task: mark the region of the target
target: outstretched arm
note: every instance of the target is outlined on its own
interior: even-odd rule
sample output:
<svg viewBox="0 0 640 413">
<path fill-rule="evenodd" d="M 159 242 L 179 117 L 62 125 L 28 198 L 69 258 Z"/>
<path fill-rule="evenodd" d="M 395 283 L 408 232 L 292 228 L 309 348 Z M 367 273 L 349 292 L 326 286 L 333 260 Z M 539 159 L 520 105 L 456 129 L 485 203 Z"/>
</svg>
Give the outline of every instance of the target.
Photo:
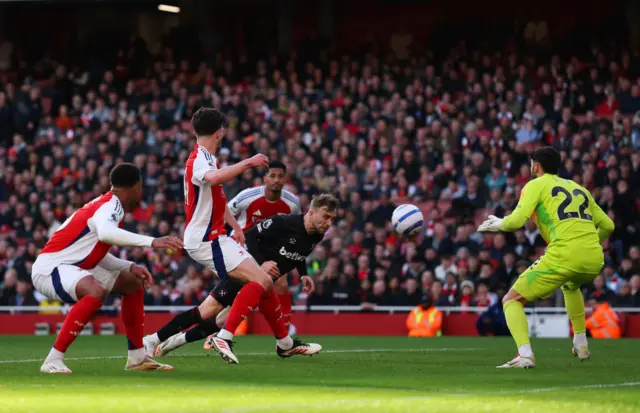
<svg viewBox="0 0 640 413">
<path fill-rule="evenodd" d="M 522 189 L 520 198 L 518 204 L 512 213 L 503 219 L 500 228 L 501 231 L 512 232 L 519 229 L 530 219 L 540 200 L 540 191 L 538 186 L 531 182 Z"/>
</svg>

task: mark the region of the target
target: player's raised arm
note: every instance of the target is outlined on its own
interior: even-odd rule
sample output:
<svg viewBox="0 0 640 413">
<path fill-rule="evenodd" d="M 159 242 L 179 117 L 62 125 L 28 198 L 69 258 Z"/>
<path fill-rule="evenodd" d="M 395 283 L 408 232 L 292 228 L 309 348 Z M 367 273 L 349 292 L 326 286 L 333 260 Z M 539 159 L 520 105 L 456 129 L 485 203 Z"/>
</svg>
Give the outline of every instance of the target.
<svg viewBox="0 0 640 413">
<path fill-rule="evenodd" d="M 242 161 L 236 164 L 219 169 L 210 170 L 204 174 L 203 180 L 213 186 L 225 184 L 239 175 L 248 169 L 254 167 L 267 167 L 269 164 L 268 158 L 264 155 L 258 154 L 250 158 Z"/>
<path fill-rule="evenodd" d="M 504 218 L 500 226 L 500 231 L 511 232 L 520 229 L 531 217 L 540 199 L 540 186 L 536 180 L 530 182 L 522 189 L 519 201 L 516 207 L 512 213 Z"/>
<path fill-rule="evenodd" d="M 589 197 L 590 203 L 590 208 L 592 213 L 593 221 L 594 225 L 596 226 L 600 242 L 601 242 L 608 238 L 615 228 L 615 224 L 594 200 L 590 192 L 585 190 Z"/>
</svg>

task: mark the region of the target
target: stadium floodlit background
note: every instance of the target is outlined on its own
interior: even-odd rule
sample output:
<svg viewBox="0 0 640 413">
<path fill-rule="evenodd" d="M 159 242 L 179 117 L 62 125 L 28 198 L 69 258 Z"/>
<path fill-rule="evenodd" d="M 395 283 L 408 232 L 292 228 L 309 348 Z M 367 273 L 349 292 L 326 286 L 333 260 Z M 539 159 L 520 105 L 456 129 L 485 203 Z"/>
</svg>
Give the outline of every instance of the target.
<svg viewBox="0 0 640 413">
<path fill-rule="evenodd" d="M 316 278 L 317 291 L 308 297 L 294 279 L 290 282 L 298 310 L 292 321 L 301 334 L 406 336 L 404 319 L 425 293 L 431 293 L 445 313 L 444 338 L 411 342 L 400 338 L 314 337 L 330 351 L 320 357 L 273 366 L 271 341 L 264 337 L 239 337 L 246 342 L 251 365 L 234 371 L 217 360 L 197 360 L 194 348 L 175 364 L 178 373 L 163 383 L 162 377 L 128 375 L 129 386 L 138 379 L 150 387 L 139 390 L 152 408 L 156 396 L 146 391 L 157 385 L 162 395 L 192 412 L 210 389 L 197 389 L 196 375 L 210 380 L 217 367 L 237 386 L 219 387 L 226 392 L 205 400 L 213 406 L 224 396 L 244 397 L 241 385 L 264 387 L 260 404 L 278 412 L 278 409 L 472 411 L 480 402 L 498 412 L 525 398 L 531 410 L 590 406 L 592 411 L 627 411 L 640 403 L 631 393 L 639 383 L 628 365 L 637 356 L 628 340 L 594 345 L 596 358 L 589 367 L 579 366 L 588 374 L 572 374 L 565 359 L 569 341 L 540 340 L 550 353 L 546 364 L 564 371 L 515 385 L 524 376 L 490 370 L 513 353 L 510 339 L 447 339 L 453 335 L 475 335 L 478 315 L 497 302 L 524 267 L 528 267 L 544 250 L 544 242 L 532 221 L 514 234 L 484 236 L 474 231 L 487 214 L 508 215 L 529 178 L 529 154 L 540 145 L 553 145 L 563 153 L 564 164 L 560 174 L 589 188 L 598 203 L 616 223 L 616 230 L 604 244 L 606 265 L 594 284 L 584 286 L 585 299 L 605 297 L 612 307 L 620 309 L 623 336 L 640 337 L 640 7 L 632 1 L 469 2 L 366 0 L 241 0 L 167 2 L 180 8 L 179 14 L 158 11 L 158 1 L 0 2 L 0 334 L 54 334 L 65 308 L 32 291 L 29 269 L 48 238 L 72 212 L 108 188 L 108 172 L 115 163 L 134 162 L 143 170 L 144 198 L 139 208 L 125 217 L 125 229 L 154 236 L 183 235 L 183 165 L 194 143 L 189 118 L 201 105 L 218 108 L 228 114 L 230 126 L 218 158 L 223 166 L 261 152 L 288 165 L 288 189 L 300 196 L 304 212 L 314 193 L 335 192 L 343 205 L 335 225 L 308 260 L 309 273 Z M 65 388 L 48 379 L 28 387 L 38 369 L 27 360 L 44 356 L 53 337 L 0 336 L 2 377 L 24 384 L 14 387 L 2 381 L 0 409 L 93 408 L 89 400 L 65 406 L 65 399 L 81 391 L 100 393 L 100 375 L 69 382 Z M 170 307 L 198 305 L 217 280 L 212 272 L 197 266 L 187 255 L 139 249 L 115 250 L 122 257 L 144 265 L 155 275 L 156 285 L 146 293 L 147 321 L 150 330 L 168 320 Z M 101 375 L 103 381 L 125 395 L 120 362 L 108 359 L 124 352 L 123 340 L 104 336 L 80 338 L 76 357 L 108 356 L 104 360 L 78 361 Z M 569 337 L 561 293 L 529 307 L 534 336 Z M 415 241 L 398 237 L 389 222 L 394 207 L 402 203 L 420 205 L 426 220 L 425 231 Z M 94 334 L 120 332 L 118 301 L 115 297 L 93 323 Z M 228 199 L 247 187 L 261 184 L 260 170 L 250 170 L 225 188 Z M 62 390 L 42 405 L 30 399 L 28 391 Z M 267 373 L 286 374 L 292 380 L 274 388 Z M 249 329 L 252 333 L 268 333 L 264 321 L 254 316 Z M 412 380 L 432 376 L 441 387 L 417 384 Z M 545 404 L 538 392 L 550 392 L 557 405 Z M 608 395 L 619 403 L 598 405 L 598 395 Z M 292 397 L 285 404 L 277 395 L 283 387 Z M 231 406 L 250 412 L 251 400 Z M 469 387 L 465 364 L 476 374 Z M 375 381 L 393 374 L 394 383 Z M 327 398 L 309 405 L 308 397 Z M 594 394 L 594 400 L 585 399 L 584 391 Z"/>
</svg>

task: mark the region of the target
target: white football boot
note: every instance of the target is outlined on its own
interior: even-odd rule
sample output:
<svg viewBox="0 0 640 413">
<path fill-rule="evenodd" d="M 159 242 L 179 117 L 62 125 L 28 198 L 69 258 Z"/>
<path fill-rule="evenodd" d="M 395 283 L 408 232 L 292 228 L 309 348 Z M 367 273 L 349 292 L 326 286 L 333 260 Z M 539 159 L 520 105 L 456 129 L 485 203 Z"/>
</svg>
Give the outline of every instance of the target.
<svg viewBox="0 0 640 413">
<path fill-rule="evenodd" d="M 143 338 L 143 343 L 145 355 L 150 358 L 153 357 L 157 347 L 160 343 L 155 340 L 154 338 L 155 334 L 153 335 L 148 335 L 144 337 Z"/>
<path fill-rule="evenodd" d="M 51 360 L 45 360 L 40 369 L 40 373 L 55 374 L 71 374 L 72 372 L 64 363 L 62 359 L 53 359 Z"/>
<path fill-rule="evenodd" d="M 277 355 L 282 358 L 287 358 L 296 355 L 300 355 L 311 356 L 320 353 L 322 349 L 321 345 L 314 343 L 304 343 L 296 337 L 293 341 L 293 345 L 291 349 L 285 350 L 276 345 Z"/>
<path fill-rule="evenodd" d="M 162 357 L 186 344 L 185 335 L 184 333 L 179 333 L 172 336 L 165 341 L 156 346 L 154 353 L 154 357 Z"/>
<path fill-rule="evenodd" d="M 167 371 L 175 369 L 167 364 L 163 364 L 156 361 L 150 358 L 145 356 L 141 363 L 135 364 L 128 358 L 125 368 L 126 371 L 151 371 L 160 370 Z"/>
<path fill-rule="evenodd" d="M 205 345 L 210 345 L 210 348 L 215 350 L 221 355 L 222 359 L 231 364 L 240 364 L 232 349 L 233 344 L 231 340 L 225 340 L 217 336 L 217 333 L 211 336 L 210 336 Z"/>
<path fill-rule="evenodd" d="M 502 365 L 497 366 L 497 368 L 522 368 L 526 369 L 535 368 L 536 365 L 534 356 L 528 357 L 524 357 L 517 355 L 514 359 Z"/>
<path fill-rule="evenodd" d="M 591 358 L 591 354 L 588 349 L 589 348 L 585 345 L 580 345 L 578 349 L 576 349 L 575 345 L 572 349 L 572 352 L 574 356 L 578 357 L 580 361 L 583 361 L 588 360 Z"/>
</svg>

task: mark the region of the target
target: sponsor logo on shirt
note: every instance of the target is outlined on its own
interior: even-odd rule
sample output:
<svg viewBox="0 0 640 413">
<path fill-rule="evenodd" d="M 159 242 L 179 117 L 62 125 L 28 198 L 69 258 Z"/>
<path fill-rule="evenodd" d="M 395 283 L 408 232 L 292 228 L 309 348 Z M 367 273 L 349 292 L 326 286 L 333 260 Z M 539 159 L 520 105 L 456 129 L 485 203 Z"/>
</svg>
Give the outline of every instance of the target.
<svg viewBox="0 0 640 413">
<path fill-rule="evenodd" d="M 296 252 L 288 252 L 285 248 L 283 245 L 279 251 L 279 254 L 283 256 L 288 259 L 295 261 L 305 261 L 307 257 Z"/>
</svg>

